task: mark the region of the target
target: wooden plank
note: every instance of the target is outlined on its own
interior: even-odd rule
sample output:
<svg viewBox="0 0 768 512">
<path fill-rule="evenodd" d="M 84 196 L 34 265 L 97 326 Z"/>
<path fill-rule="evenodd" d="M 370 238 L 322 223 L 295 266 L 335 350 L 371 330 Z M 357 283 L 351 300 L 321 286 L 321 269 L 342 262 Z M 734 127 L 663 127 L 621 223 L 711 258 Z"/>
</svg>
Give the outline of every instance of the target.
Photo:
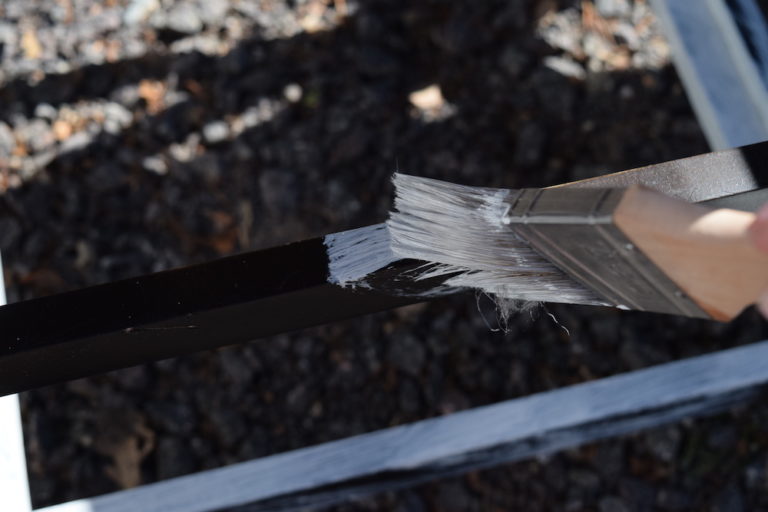
<svg viewBox="0 0 768 512">
<path fill-rule="evenodd" d="M 201 512 L 249 504 L 249 510 L 321 505 L 346 499 L 353 495 L 410 485 L 426 480 L 543 454 L 602 438 L 627 433 L 692 416 L 712 413 L 760 394 L 768 380 L 768 341 L 663 365 L 440 417 L 173 479 L 86 500 L 80 500 L 44 509 L 49 512 L 124 512 L 138 510 L 149 512 Z"/>
<path fill-rule="evenodd" d="M 0 495 L 3 509 L 15 512 L 26 512 L 32 510 L 29 491 L 26 464 L 26 458 L 18 394 L 0 397 Z M 0 257 L 0 306 L 7 303 L 5 289 L 2 261 Z"/>
<path fill-rule="evenodd" d="M 768 139 L 768 93 L 762 79 L 760 70 L 750 54 L 749 50 L 724 0 L 651 0 L 654 11 L 662 24 L 671 46 L 676 67 L 711 147 L 716 150 L 735 147 Z M 754 0 L 739 0 L 739 4 L 754 4 Z"/>
<path fill-rule="evenodd" d="M 244 342 L 279 333 L 393 308 L 426 300 L 419 296 L 389 294 L 375 289 L 343 287 L 328 282 L 329 268 L 327 249 L 321 237 L 273 248 L 241 254 L 204 263 L 7 305 L 0 309 L 0 396 L 66 380 L 202 350 Z M 432 283 L 414 283 L 412 287 L 431 289 Z M 385 269 L 376 275 L 386 282 L 389 275 Z M 399 263 L 398 269 L 410 268 L 408 263 Z"/>
</svg>

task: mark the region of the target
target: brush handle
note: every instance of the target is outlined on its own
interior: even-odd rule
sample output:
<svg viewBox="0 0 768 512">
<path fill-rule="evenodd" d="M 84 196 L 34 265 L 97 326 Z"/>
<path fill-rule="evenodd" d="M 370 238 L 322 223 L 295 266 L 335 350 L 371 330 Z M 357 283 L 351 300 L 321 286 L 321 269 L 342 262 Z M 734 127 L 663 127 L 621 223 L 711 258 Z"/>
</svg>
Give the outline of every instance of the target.
<svg viewBox="0 0 768 512">
<path fill-rule="evenodd" d="M 683 291 L 715 320 L 728 321 L 737 316 L 742 310 L 755 302 L 768 287 L 768 255 L 755 248 L 747 231 L 756 218 L 753 213 L 727 209 L 713 209 L 672 198 L 640 185 L 635 185 L 627 189 L 613 215 L 614 224 L 658 267 Z"/>
</svg>

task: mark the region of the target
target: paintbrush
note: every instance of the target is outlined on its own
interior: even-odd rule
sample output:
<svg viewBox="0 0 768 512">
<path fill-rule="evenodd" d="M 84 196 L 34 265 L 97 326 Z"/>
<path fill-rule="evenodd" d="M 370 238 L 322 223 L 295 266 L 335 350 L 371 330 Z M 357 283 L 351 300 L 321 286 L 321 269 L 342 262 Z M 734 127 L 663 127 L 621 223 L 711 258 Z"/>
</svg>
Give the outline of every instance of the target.
<svg viewBox="0 0 768 512">
<path fill-rule="evenodd" d="M 752 304 L 768 286 L 768 256 L 754 248 L 746 231 L 754 219 L 754 213 L 685 202 L 641 185 L 615 188 L 585 188 L 563 187 L 511 190 L 470 187 L 396 173 L 394 180 L 396 191 L 395 208 L 387 223 L 390 247 L 394 256 L 428 262 L 415 279 L 446 276 L 445 285 L 478 289 L 503 300 L 510 299 L 608 305 L 624 309 L 641 310 L 728 321 Z"/>
</svg>

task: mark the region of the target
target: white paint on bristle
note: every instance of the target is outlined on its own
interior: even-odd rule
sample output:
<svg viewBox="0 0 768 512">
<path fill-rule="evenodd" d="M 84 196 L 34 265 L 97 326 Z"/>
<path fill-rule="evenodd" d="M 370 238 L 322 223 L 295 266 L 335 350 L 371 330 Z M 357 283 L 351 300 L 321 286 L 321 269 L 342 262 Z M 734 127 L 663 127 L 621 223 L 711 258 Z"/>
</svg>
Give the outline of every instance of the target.
<svg viewBox="0 0 768 512">
<path fill-rule="evenodd" d="M 398 277 L 417 281 L 444 276 L 448 279 L 433 290 L 433 296 L 453 292 L 457 287 L 474 289 L 494 297 L 503 313 L 530 307 L 532 302 L 553 302 L 604 305 L 603 301 L 592 292 L 574 281 L 537 253 L 514 232 L 514 226 L 510 224 L 508 199 L 514 191 L 499 189 L 471 187 L 396 173 L 393 179 L 396 189 L 395 209 L 386 223 L 328 235 L 324 239 L 329 259 L 329 282 L 343 286 L 368 286 L 365 279 L 370 274 L 402 259 L 414 259 L 428 262 L 421 268 Z M 431 293 L 427 291 L 419 294 L 428 297 Z"/>
<path fill-rule="evenodd" d="M 601 305 L 605 303 L 591 291 L 577 283 L 532 249 L 529 244 L 517 235 L 510 223 L 508 198 L 513 191 L 501 189 L 470 187 L 396 173 L 393 179 L 396 189 L 395 210 L 387 222 L 392 253 L 395 257 L 415 259 L 436 263 L 415 278 L 420 279 L 453 274 L 444 284 L 448 286 L 470 288 L 482 291 L 502 301 L 513 300 L 555 302 Z"/>
<path fill-rule="evenodd" d="M 399 259 L 391 250 L 391 243 L 388 230 L 385 224 L 379 224 L 328 235 L 324 239 L 329 260 L 329 274 L 328 281 L 341 286 L 365 286 L 363 280 L 367 275 L 388 265 Z"/>
</svg>

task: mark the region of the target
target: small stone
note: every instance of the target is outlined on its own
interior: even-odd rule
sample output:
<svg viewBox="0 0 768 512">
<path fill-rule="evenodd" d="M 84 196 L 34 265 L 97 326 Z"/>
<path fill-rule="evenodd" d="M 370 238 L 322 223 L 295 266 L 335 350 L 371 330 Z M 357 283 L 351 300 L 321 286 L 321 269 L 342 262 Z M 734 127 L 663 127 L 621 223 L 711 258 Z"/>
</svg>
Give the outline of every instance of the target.
<svg viewBox="0 0 768 512">
<path fill-rule="evenodd" d="M 28 123 L 19 131 L 22 139 L 26 142 L 27 146 L 34 152 L 39 152 L 48 148 L 54 144 L 55 140 L 48 124 L 44 119 L 33 119 Z"/>
<path fill-rule="evenodd" d="M 84 132 L 79 132 L 71 136 L 67 139 L 62 142 L 61 147 L 62 152 L 69 151 L 73 151 L 81 149 L 85 147 L 91 141 L 91 137 L 88 133 L 83 131 Z"/>
<path fill-rule="evenodd" d="M 396 57 L 388 51 L 382 48 L 371 46 L 365 46 L 358 51 L 358 65 L 361 71 L 365 74 L 373 76 L 390 76 L 398 73 L 400 66 Z"/>
<path fill-rule="evenodd" d="M 54 120 L 58 116 L 58 112 L 56 108 L 49 104 L 45 103 L 40 103 L 35 107 L 34 116 L 40 118 L 50 120 Z"/>
<path fill-rule="evenodd" d="M 25 58 L 32 60 L 38 59 L 42 56 L 43 50 L 42 45 L 41 45 L 37 36 L 36 30 L 32 29 L 28 29 L 23 32 L 20 45 L 24 53 Z"/>
<path fill-rule="evenodd" d="M 744 499 L 743 495 L 736 485 L 730 485 L 723 491 L 719 495 L 716 499 L 716 504 L 713 510 L 717 512 L 742 512 L 745 510 Z"/>
<path fill-rule="evenodd" d="M 711 449 L 726 450 L 735 446 L 737 443 L 740 437 L 736 429 L 729 425 L 721 425 L 711 429 L 707 438 L 707 443 Z"/>
<path fill-rule="evenodd" d="M 73 129 L 71 124 L 63 120 L 58 120 L 53 123 L 53 133 L 55 137 L 58 141 L 62 141 L 67 139 L 73 134 Z"/>
<path fill-rule="evenodd" d="M 0 158 L 6 159 L 10 157 L 16 145 L 15 138 L 12 129 L 4 122 L 0 121 Z"/>
<path fill-rule="evenodd" d="M 572 8 L 568 8 L 553 15 L 544 20 L 545 22 L 538 28 L 538 33 L 548 44 L 554 48 L 560 49 L 575 57 L 579 58 L 582 54 L 581 41 L 583 34 L 581 28 L 581 13 L 576 9 Z"/>
<path fill-rule="evenodd" d="M 666 462 L 672 462 L 677 456 L 681 440 L 681 434 L 679 430 L 676 426 L 670 426 L 652 430 L 645 434 L 646 443 L 650 452 L 660 460 Z"/>
<path fill-rule="evenodd" d="M 406 379 L 401 379 L 399 390 L 399 400 L 400 410 L 407 414 L 413 414 L 418 412 L 422 406 L 418 386 L 414 383 L 412 379 Z"/>
<path fill-rule="evenodd" d="M 421 110 L 437 110 L 446 103 L 439 86 L 434 84 L 420 90 L 413 92 L 409 95 L 409 100 L 412 105 Z"/>
<path fill-rule="evenodd" d="M 607 18 L 615 18 L 628 16 L 631 10 L 631 6 L 627 0 L 595 0 L 595 7 L 600 15 Z"/>
<path fill-rule="evenodd" d="M 419 340 L 411 335 L 406 334 L 391 341 L 389 352 L 389 360 L 395 367 L 408 374 L 414 376 L 418 375 L 423 365 L 426 354 L 426 350 Z"/>
<path fill-rule="evenodd" d="M 618 441 L 611 443 L 599 443 L 594 459 L 595 467 L 603 479 L 610 481 L 614 480 L 620 476 L 624 467 L 625 458 L 624 445 Z"/>
<path fill-rule="evenodd" d="M 583 45 L 584 51 L 591 61 L 593 60 L 602 63 L 608 60 L 615 51 L 609 42 L 605 38 L 598 34 L 593 32 L 589 32 L 584 36 Z"/>
<path fill-rule="evenodd" d="M 760 489 L 768 480 L 766 459 L 761 458 L 747 466 L 744 471 L 744 481 L 747 489 L 752 490 Z M 5 245 L 0 245 L 0 249 L 4 249 Z M 2 232 L 2 227 L 0 227 L 0 232 Z"/>
<path fill-rule="evenodd" d="M 438 491 L 435 500 L 437 509 L 450 512 L 472 510 L 474 501 L 472 497 L 462 482 L 453 480 L 449 480 L 441 483 L 438 487 Z"/>
<path fill-rule="evenodd" d="M 690 495 L 682 491 L 674 489 L 661 489 L 657 496 L 657 504 L 665 510 L 678 511 L 686 511 L 692 509 L 693 501 Z"/>
<path fill-rule="evenodd" d="M 193 472 L 196 468 L 196 462 L 187 446 L 186 440 L 182 440 L 176 437 L 164 437 L 159 440 L 156 450 L 156 464 L 157 478 L 162 480 L 187 474 Z"/>
<path fill-rule="evenodd" d="M 216 144 L 225 141 L 229 136 L 229 125 L 224 121 L 214 121 L 206 124 L 203 128 L 203 136 L 205 141 L 209 144 Z"/>
<path fill-rule="evenodd" d="M 600 512 L 629 512 L 629 509 L 623 500 L 615 496 L 606 496 L 599 501 L 599 508 Z"/>
<path fill-rule="evenodd" d="M 155 427 L 180 436 L 187 436 L 191 434 L 199 423 L 199 419 L 197 414 L 191 406 L 185 403 L 174 400 L 167 401 L 151 401 L 145 405 L 145 409 L 152 423 Z"/>
<path fill-rule="evenodd" d="M 567 57 L 549 56 L 544 59 L 544 65 L 549 68 L 565 76 L 579 80 L 584 80 L 586 73 L 583 67 L 575 61 Z"/>
<path fill-rule="evenodd" d="M 158 156 L 147 156 L 142 161 L 142 167 L 146 170 L 154 173 L 159 175 L 163 175 L 167 174 L 168 170 L 167 164 L 165 163 L 164 159 Z"/>
<path fill-rule="evenodd" d="M 285 86 L 283 94 L 287 101 L 291 103 L 296 103 L 300 101 L 303 94 L 303 90 L 299 84 L 292 83 Z"/>
<path fill-rule="evenodd" d="M 183 34 L 194 34 L 200 32 L 203 27 L 203 22 L 197 9 L 188 4 L 178 4 L 167 13 L 167 25 L 170 29 Z"/>
<path fill-rule="evenodd" d="M 621 496 L 625 502 L 632 503 L 634 510 L 643 511 L 651 511 L 655 502 L 655 497 L 654 488 L 645 482 L 641 480 L 633 478 L 625 478 L 620 482 L 619 487 Z"/>
<path fill-rule="evenodd" d="M 517 138 L 514 160 L 517 165 L 526 166 L 530 166 L 538 164 L 542 157 L 547 138 L 545 130 L 538 124 L 534 122 L 528 122 L 522 128 Z"/>
<path fill-rule="evenodd" d="M 133 117 L 130 111 L 120 104 L 115 102 L 108 102 L 103 106 L 102 111 L 106 121 L 114 121 L 119 127 L 127 127 L 132 121 Z"/>
<path fill-rule="evenodd" d="M 642 42 L 636 31 L 635 27 L 628 23 L 624 22 L 620 22 L 614 27 L 613 32 L 619 44 L 623 43 L 626 44 L 629 49 L 634 50 L 640 49 Z"/>
<path fill-rule="evenodd" d="M 6 251 L 16 246 L 22 231 L 17 220 L 8 217 L 0 217 L 0 251 Z"/>
<path fill-rule="evenodd" d="M 506 73 L 512 77 L 516 77 L 520 75 L 528 61 L 528 57 L 525 52 L 513 46 L 508 45 L 501 54 L 499 61 L 499 65 Z"/>
<path fill-rule="evenodd" d="M 583 469 L 570 470 L 568 474 L 568 479 L 575 485 L 588 491 L 597 489 L 600 485 L 600 479 L 598 475 L 591 471 Z"/>
</svg>

